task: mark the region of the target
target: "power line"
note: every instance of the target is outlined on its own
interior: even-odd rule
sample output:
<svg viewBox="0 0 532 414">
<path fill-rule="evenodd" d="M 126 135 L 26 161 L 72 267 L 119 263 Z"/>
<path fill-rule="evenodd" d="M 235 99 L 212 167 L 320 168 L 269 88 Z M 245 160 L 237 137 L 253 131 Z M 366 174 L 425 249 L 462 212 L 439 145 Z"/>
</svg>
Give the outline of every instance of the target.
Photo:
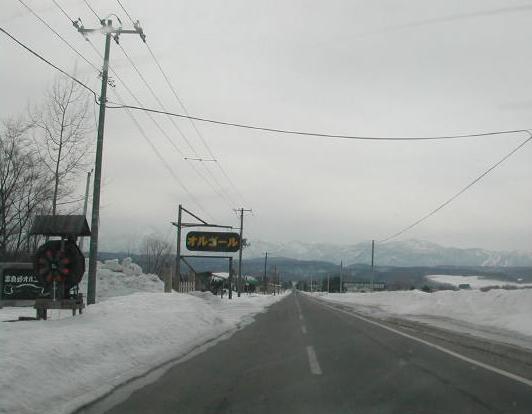
<svg viewBox="0 0 532 414">
<path fill-rule="evenodd" d="M 135 24 L 131 16 L 123 5 L 120 0 L 117 0 L 117 2 L 121 8 L 127 16 L 132 23 L 133 24 Z"/>
<path fill-rule="evenodd" d="M 74 21 L 62 7 L 56 0 L 52 0 L 52 1 L 67 18 L 68 19 L 72 22 L 74 22 Z"/>
<path fill-rule="evenodd" d="M 193 117 L 190 117 L 188 112 L 183 102 L 180 98 L 165 72 L 162 67 L 159 61 L 152 50 L 149 44 L 145 42 L 145 44 L 149 52 L 171 90 L 174 96 L 186 115 L 196 133 L 207 150 L 208 154 L 214 159 L 216 159 L 213 153 L 205 139 L 193 121 Z M 236 186 L 220 163 L 216 161 L 216 164 L 221 171 L 224 176 L 235 191 L 238 196 L 247 204 L 245 199 Z"/>
<path fill-rule="evenodd" d="M 102 20 L 98 14 L 89 3 L 87 0 L 83 0 L 86 5 L 92 13 L 93 13 L 100 23 L 102 22 Z"/>
<path fill-rule="evenodd" d="M 183 183 L 150 139 L 133 114 L 128 110 L 128 115 L 139 131 L 141 135 L 163 165 L 167 170 L 171 176 L 185 192 L 189 196 L 191 201 L 195 204 L 197 208 L 212 219 L 212 217 L 201 205 L 194 195 L 190 191 L 187 186 Z M 114 92 L 118 99 L 121 100 L 119 93 L 115 90 Z"/>
<path fill-rule="evenodd" d="M 69 74 L 35 52 L 27 46 L 23 44 L 2 28 L 0 28 L 3 32 L 24 48 L 46 63 L 53 67 L 72 80 L 76 82 L 91 92 L 94 96 L 95 102 L 99 104 L 96 92 L 73 76 Z M 99 73 L 101 73 L 97 66 L 91 62 L 76 49 L 47 22 L 24 3 L 19 0 L 36 18 L 58 37 L 72 50 L 86 62 L 95 70 Z M 178 179 L 178 183 L 197 205 L 200 209 L 206 213 L 204 209 L 198 204 L 195 198 L 185 186 Z M 67 18 L 72 22 L 74 21 L 59 4 L 57 1 L 53 0 L 54 3 Z M 137 123 L 136 119 L 130 115 L 136 126 L 137 124 L 142 135 L 147 139 L 147 136 Z M 155 147 L 152 148 L 158 157 L 160 154 Z M 177 178 L 172 170 L 171 175 L 175 178 Z M 93 48 L 95 48 L 90 39 L 89 42 Z M 102 58 L 101 54 L 95 49 L 100 57 Z M 161 161 L 166 164 L 165 160 Z"/>
<path fill-rule="evenodd" d="M 34 10 L 21 0 L 18 0 L 20 4 L 21 4 L 29 11 L 43 24 L 65 43 L 69 48 L 88 64 L 92 67 L 99 72 L 99 69 L 93 64 L 89 61 L 78 51 L 60 34 L 50 25 L 34 11 Z M 71 21 L 72 21 L 60 6 L 54 1 L 54 2 Z"/>
<path fill-rule="evenodd" d="M 189 115 L 187 110 L 183 102 L 180 98 L 161 65 L 150 46 L 143 38 L 145 44 L 156 65 L 163 76 L 174 96 L 186 115 Z M 238 196 L 247 204 L 245 198 L 236 186 L 223 167 L 220 162 L 216 161 L 217 166 L 225 178 Z M 194 130 L 207 150 L 208 154 L 214 159 L 218 159 L 214 155 L 207 142 L 191 118 L 188 118 Z M 133 19 L 121 1 L 117 0 L 117 2 L 134 26 L 137 25 Z M 215 176 L 211 173 L 209 168 L 205 164 L 205 168 L 213 180 L 217 182 Z"/>
<path fill-rule="evenodd" d="M 112 72 L 123 85 L 129 93 L 136 101 L 140 106 L 141 103 L 125 83 L 111 66 L 109 68 Z M 160 131 L 169 141 L 179 153 L 181 151 L 177 148 L 171 139 L 160 126 L 152 116 L 148 116 L 156 125 Z M 58 4 L 56 0 L 53 0 L 54 3 L 67 18 L 73 23 L 75 22 L 64 9 Z M 47 27 L 55 33 L 63 40 L 64 40 L 54 29 L 41 18 L 36 15 Z M 91 41 L 87 38 L 90 45 L 99 57 L 103 59 L 101 54 Z M 139 131 L 147 140 L 147 136 L 136 120 L 133 120 Z M 194 197 L 190 191 L 178 180 L 178 185 L 179 183 L 192 200 Z M 156 148 L 152 147 L 157 156 L 161 159 L 160 154 Z M 97 67 L 86 59 L 85 60 L 90 63 L 92 67 L 99 71 Z M 170 168 L 172 177 L 177 178 L 171 169 Z M 71 47 L 76 53 L 81 54 L 76 49 L 71 46 Z M 85 2 L 90 9 L 94 12 L 94 11 L 87 2 Z M 204 209 L 200 207 L 200 209 L 208 215 Z M 131 117 L 130 110 L 127 114 Z M 161 160 L 165 163 L 167 161 Z M 196 204 L 199 206 L 196 200 Z"/>
<path fill-rule="evenodd" d="M 3 28 L 0 26 L 0 31 L 2 32 L 23 48 L 36 57 L 61 73 L 87 90 L 93 95 L 96 103 L 99 104 L 98 99 L 96 92 L 84 83 L 68 73 L 51 62 L 20 41 Z"/>
<path fill-rule="evenodd" d="M 324 138 L 332 138 L 358 140 L 393 141 L 413 141 L 459 139 L 476 138 L 529 132 L 526 128 L 522 129 L 502 130 L 465 134 L 416 137 L 409 137 L 399 136 L 395 137 L 387 136 L 368 136 L 340 135 L 289 130 L 262 127 L 245 124 L 234 123 L 187 115 L 149 108 L 142 106 L 127 105 L 121 103 L 109 102 L 117 106 L 105 105 L 110 109 L 131 109 L 148 112 L 168 115 L 180 118 L 187 118 L 201 122 L 233 127 L 256 130 L 275 133 L 321 137 Z M 44 62 L 83 87 L 93 94 L 97 103 L 97 93 L 84 83 L 57 66 L 27 46 L 16 38 L 0 26 L 0 30 L 18 44 L 36 57 Z"/>
<path fill-rule="evenodd" d="M 194 170 L 213 190 L 217 195 L 221 197 L 224 202 L 228 203 L 228 206 L 232 209 L 236 204 L 229 196 L 224 193 L 223 189 L 220 185 L 215 176 L 213 176 L 210 170 L 204 165 L 204 167 L 214 182 L 214 185 L 198 170 L 194 164 L 190 164 Z M 162 109 L 166 110 L 164 105 L 151 86 L 122 45 L 118 44 L 120 49 L 142 81 L 150 92 L 153 97 Z M 167 116 L 176 130 L 189 146 L 192 151 L 198 156 L 197 153 L 179 127 L 176 123 L 174 118 L 170 116 Z M 174 145 L 174 148 L 187 160 L 182 151 L 180 150 Z M 216 186 L 220 187 L 220 190 L 215 187 Z"/>
<path fill-rule="evenodd" d="M 258 126 L 247 124 L 229 122 L 199 117 L 158 110 L 151 108 L 140 107 L 129 105 L 120 105 L 109 108 L 114 109 L 119 109 L 126 108 L 168 115 L 180 118 L 192 119 L 197 121 L 225 126 L 261 131 L 274 133 L 327 138 L 376 141 L 430 141 L 460 139 L 473 138 L 512 134 L 525 132 L 529 129 L 521 129 L 505 130 L 484 132 L 463 134 L 415 137 L 397 136 L 368 136 L 346 135 L 289 130 Z"/>
<path fill-rule="evenodd" d="M 179 148 L 168 134 L 151 114 L 149 114 L 149 117 L 159 131 L 166 139 L 175 150 L 183 157 L 186 155 Z M 113 74 L 120 81 L 122 85 L 132 97 L 139 105 L 143 105 L 138 98 L 127 85 L 112 66 L 109 66 L 109 68 Z M 216 189 L 212 187 L 210 182 L 193 166 L 193 168 L 198 175 L 214 190 L 216 194 L 222 198 L 226 202 L 222 194 L 219 193 Z M 97 49 L 89 39 L 89 44 L 98 55 L 101 56 L 100 52 Z M 124 53 L 129 60 L 132 65 L 136 68 L 136 67 L 123 48 L 120 45 L 120 48 Z M 189 190 L 186 189 L 187 194 L 192 197 L 193 197 Z M 141 73 L 137 71 L 143 81 L 145 80 Z M 231 202 L 228 207 L 232 208 Z M 200 209 L 204 212 L 206 211 L 202 208 Z M 212 216 L 208 216 L 212 219 Z M 149 89 L 151 90 L 148 84 Z"/>
<path fill-rule="evenodd" d="M 528 129 L 520 129 L 518 130 L 511 130 L 449 136 L 404 138 L 406 137 L 395 138 L 387 137 L 353 137 L 308 133 L 299 133 L 292 131 L 284 131 L 284 133 L 294 133 L 300 135 L 309 135 L 336 138 L 383 140 L 389 141 L 394 140 L 404 141 L 405 140 L 427 140 L 469 138 L 490 136 L 519 133 L 526 132 L 531 136 L 518 146 L 465 187 L 446 201 L 432 211 L 410 225 L 386 238 L 379 241 L 379 243 L 383 243 L 397 237 L 421 223 L 448 205 L 471 187 L 482 179 L 506 160 L 532 140 L 532 135 Z M 96 103 L 98 104 L 97 95 L 91 88 L 76 78 L 60 68 L 20 41 L 0 26 L 0 31 L 6 35 L 19 45 L 36 57 L 61 73 L 87 90 L 93 95 Z M 240 126 L 237 124 L 233 124 L 196 117 L 194 117 L 141 107 L 126 105 L 120 103 L 117 107 L 107 106 L 112 109 L 117 108 L 126 109 L 130 113 L 129 109 L 133 109 L 156 113 L 161 113 L 184 118 L 191 118 L 200 121 L 222 124 L 227 125 Z M 148 142 L 154 151 L 160 158 L 166 167 L 170 168 L 171 174 L 177 178 L 171 169 L 148 138 Z M 201 210 L 205 211 L 194 199 L 191 193 L 185 190 L 191 197 Z M 141 131 L 142 129 L 134 117 L 130 114 L 131 118 Z M 282 132 L 282 130 L 278 130 L 266 129 L 270 132 Z M 263 128 L 252 127 L 252 129 L 261 129 Z M 143 136 L 147 138 L 147 136 L 144 132 Z M 247 128 L 250 126 L 243 126 Z"/>
<path fill-rule="evenodd" d="M 156 155 L 161 161 L 170 174 L 176 181 L 195 204 L 202 211 L 212 219 L 212 218 L 195 198 L 195 197 L 186 186 L 179 178 L 151 141 L 137 120 L 129 110 L 128 115 L 143 137 L 148 143 Z M 141 102 L 133 92 L 119 75 L 113 67 L 109 64 L 109 69 L 135 101 L 141 106 Z M 147 115 L 159 131 L 178 152 L 182 153 L 180 149 L 178 148 L 170 137 L 157 121 L 150 115 Z M 98 56 L 102 57 L 99 51 L 89 39 L 88 42 L 94 51 Z M 116 90 L 114 90 L 115 95 L 117 96 L 120 102 L 124 102 Z"/>
<path fill-rule="evenodd" d="M 399 236 L 415 227 L 429 218 L 444 208 L 464 193 L 481 180 L 505 161 L 531 141 L 532 141 L 532 133 L 527 130 L 521 132 L 526 132 L 529 136 L 526 140 L 522 142 L 489 168 L 467 185 L 447 200 L 433 210 L 403 229 L 382 240 L 378 243 L 384 243 Z"/>
</svg>

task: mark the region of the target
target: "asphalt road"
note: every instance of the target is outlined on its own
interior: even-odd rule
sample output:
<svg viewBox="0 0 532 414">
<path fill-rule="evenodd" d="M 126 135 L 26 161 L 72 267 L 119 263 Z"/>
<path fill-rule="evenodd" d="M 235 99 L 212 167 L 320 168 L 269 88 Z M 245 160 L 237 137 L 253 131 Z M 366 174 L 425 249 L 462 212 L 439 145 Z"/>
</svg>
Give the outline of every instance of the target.
<svg viewBox="0 0 532 414">
<path fill-rule="evenodd" d="M 302 294 L 292 294 L 257 317 L 255 322 L 204 352 L 170 369 L 157 380 L 132 393 L 127 399 L 110 408 L 109 398 L 81 412 L 138 413 L 423 413 L 532 413 L 532 381 L 526 382 L 532 378 L 526 361 L 504 357 L 500 352 L 490 361 L 490 350 L 483 346 L 473 346 L 470 339 L 462 344 L 446 342 L 445 335 L 418 334 L 414 328 L 387 324 L 407 336 L 351 315 L 345 309 L 333 309 Z M 422 338 L 423 343 L 412 338 Z"/>
</svg>

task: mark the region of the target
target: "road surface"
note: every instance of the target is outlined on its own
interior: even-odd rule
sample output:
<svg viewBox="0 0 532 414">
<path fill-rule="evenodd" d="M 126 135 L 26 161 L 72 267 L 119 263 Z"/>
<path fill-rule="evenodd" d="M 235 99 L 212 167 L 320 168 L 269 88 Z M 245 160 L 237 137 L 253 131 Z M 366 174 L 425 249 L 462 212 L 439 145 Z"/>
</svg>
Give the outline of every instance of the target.
<svg viewBox="0 0 532 414">
<path fill-rule="evenodd" d="M 115 414 L 148 413 L 437 413 L 532 413 L 532 356 L 526 352 L 511 348 L 498 347 L 468 337 L 461 342 L 458 336 L 428 330 L 424 333 L 417 327 L 362 319 L 344 307 L 335 307 L 302 294 L 291 294 L 264 314 L 258 315 L 255 322 L 200 354 L 172 367 L 154 382 L 128 394 L 127 389 L 122 391 L 122 402 L 115 394 L 83 409 L 81 413 L 107 412 Z"/>
</svg>

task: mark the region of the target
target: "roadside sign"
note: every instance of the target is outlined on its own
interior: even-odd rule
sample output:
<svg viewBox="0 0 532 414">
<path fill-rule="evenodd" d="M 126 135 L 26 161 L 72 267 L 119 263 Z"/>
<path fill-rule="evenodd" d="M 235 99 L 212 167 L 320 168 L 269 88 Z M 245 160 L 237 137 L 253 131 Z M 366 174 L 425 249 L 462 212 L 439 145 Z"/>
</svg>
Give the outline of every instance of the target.
<svg viewBox="0 0 532 414">
<path fill-rule="evenodd" d="M 216 252 L 237 252 L 240 248 L 240 237 L 238 233 L 228 232 L 213 232 L 191 231 L 186 235 L 186 248 L 191 251 Z"/>
<path fill-rule="evenodd" d="M 33 304 L 34 300 L 43 293 L 44 288 L 40 283 L 33 269 L 33 263 L 0 263 L 0 306 L 17 306 L 19 303 L 23 305 Z"/>
</svg>

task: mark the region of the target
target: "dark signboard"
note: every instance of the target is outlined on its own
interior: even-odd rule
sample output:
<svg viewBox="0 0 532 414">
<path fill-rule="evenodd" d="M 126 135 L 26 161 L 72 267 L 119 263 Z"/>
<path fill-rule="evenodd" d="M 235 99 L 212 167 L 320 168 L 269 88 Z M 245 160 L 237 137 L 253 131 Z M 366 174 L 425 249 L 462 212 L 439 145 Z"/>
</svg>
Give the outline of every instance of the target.
<svg viewBox="0 0 532 414">
<path fill-rule="evenodd" d="M 214 252 L 237 252 L 240 248 L 240 238 L 238 233 L 226 232 L 213 232 L 191 231 L 186 236 L 186 248 L 191 251 Z"/>
<path fill-rule="evenodd" d="M 1 288 L 0 295 L 0 300 L 5 301 L 33 300 L 40 296 L 43 292 L 44 287 L 39 282 L 34 272 L 32 264 L 22 265 L 24 264 L 16 264 L 12 266 L 5 264 L 0 267 Z"/>
</svg>

